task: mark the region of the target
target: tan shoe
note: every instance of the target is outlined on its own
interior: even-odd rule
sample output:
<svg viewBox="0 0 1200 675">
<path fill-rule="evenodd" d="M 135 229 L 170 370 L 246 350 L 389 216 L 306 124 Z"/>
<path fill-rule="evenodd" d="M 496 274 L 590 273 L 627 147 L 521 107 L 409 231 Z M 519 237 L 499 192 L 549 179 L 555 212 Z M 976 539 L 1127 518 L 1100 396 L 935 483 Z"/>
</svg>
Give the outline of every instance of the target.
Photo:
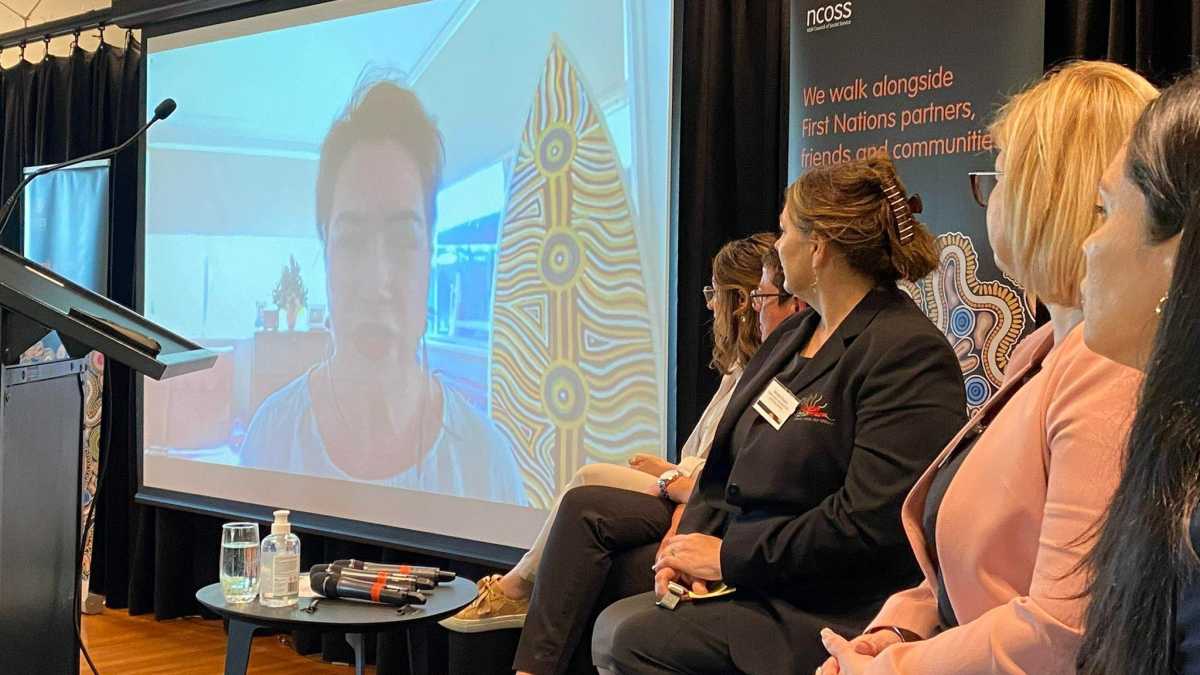
<svg viewBox="0 0 1200 675">
<path fill-rule="evenodd" d="M 516 600 L 507 597 L 500 589 L 498 585 L 501 575 L 492 575 L 477 582 L 478 594 L 474 601 L 454 616 L 440 621 L 440 625 L 450 630 L 462 633 L 474 633 L 523 627 L 529 605 L 528 599 Z"/>
</svg>

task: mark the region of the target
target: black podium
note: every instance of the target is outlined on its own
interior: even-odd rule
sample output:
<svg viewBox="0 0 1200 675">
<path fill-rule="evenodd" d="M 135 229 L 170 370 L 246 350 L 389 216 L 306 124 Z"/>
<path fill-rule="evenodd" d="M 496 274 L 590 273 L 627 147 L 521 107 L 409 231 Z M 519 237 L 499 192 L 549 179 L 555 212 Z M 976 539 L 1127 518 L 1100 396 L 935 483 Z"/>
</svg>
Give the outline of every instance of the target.
<svg viewBox="0 0 1200 675">
<path fill-rule="evenodd" d="M 9 250 L 0 247 L 0 510 L 0 674 L 45 673 L 78 675 L 79 662 L 74 623 L 80 579 L 77 556 L 80 537 L 83 413 L 83 380 L 88 352 L 94 351 L 158 380 L 212 367 L 217 355 Z M 20 355 L 52 331 L 57 331 L 69 358 L 65 360 L 19 366 Z"/>
</svg>

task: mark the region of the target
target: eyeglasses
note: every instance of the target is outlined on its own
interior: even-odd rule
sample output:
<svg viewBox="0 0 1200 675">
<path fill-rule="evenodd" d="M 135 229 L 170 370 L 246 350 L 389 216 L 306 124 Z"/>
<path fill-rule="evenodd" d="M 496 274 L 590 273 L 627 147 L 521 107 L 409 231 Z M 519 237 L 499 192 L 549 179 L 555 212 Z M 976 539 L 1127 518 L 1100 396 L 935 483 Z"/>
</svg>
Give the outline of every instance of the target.
<svg viewBox="0 0 1200 675">
<path fill-rule="evenodd" d="M 765 303 L 765 299 L 774 297 L 777 298 L 788 298 L 792 295 L 786 292 L 766 293 L 755 291 L 750 293 L 750 298 L 753 308 L 757 311 L 761 311 Z"/>
<path fill-rule="evenodd" d="M 968 172 L 972 193 L 975 200 L 980 206 L 986 208 L 991 193 L 998 183 L 998 179 L 1004 172 L 996 171 L 975 171 Z"/>
</svg>

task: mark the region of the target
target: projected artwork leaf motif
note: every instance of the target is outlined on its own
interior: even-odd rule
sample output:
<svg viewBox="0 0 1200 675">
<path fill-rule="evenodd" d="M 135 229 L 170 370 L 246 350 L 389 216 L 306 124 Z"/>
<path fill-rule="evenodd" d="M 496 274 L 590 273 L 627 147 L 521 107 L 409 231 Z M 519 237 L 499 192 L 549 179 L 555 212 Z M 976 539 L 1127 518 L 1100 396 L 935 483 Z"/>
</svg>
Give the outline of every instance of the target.
<svg viewBox="0 0 1200 675">
<path fill-rule="evenodd" d="M 660 424 L 651 329 L 640 255 L 617 151 L 578 69 L 556 39 L 550 48 L 514 162 L 499 245 L 494 298 L 490 388 L 492 418 L 514 444 L 532 506 L 546 507 L 551 504 L 559 488 L 588 460 L 611 461 L 635 452 L 660 452 Z"/>
<path fill-rule="evenodd" d="M 951 232 L 937 236 L 940 264 L 937 270 L 917 284 L 903 281 L 898 284 L 946 335 L 959 358 L 965 383 L 968 407 L 973 414 L 1001 384 L 1011 351 L 1031 324 L 1033 316 L 1020 293 L 1008 285 L 998 281 L 982 281 L 978 279 L 978 256 L 971 238 L 961 233 Z"/>
</svg>

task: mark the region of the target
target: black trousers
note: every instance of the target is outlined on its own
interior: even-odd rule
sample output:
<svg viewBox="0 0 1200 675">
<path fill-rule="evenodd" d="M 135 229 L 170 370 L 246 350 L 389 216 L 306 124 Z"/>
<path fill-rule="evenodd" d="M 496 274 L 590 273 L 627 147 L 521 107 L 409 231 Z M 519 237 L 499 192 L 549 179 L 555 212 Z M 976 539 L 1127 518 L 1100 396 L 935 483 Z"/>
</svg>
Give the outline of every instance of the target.
<svg viewBox="0 0 1200 675">
<path fill-rule="evenodd" d="M 653 590 L 653 560 L 659 543 L 669 527 L 675 505 L 670 501 L 628 490 L 597 486 L 582 486 L 564 494 L 539 567 L 529 609 L 512 668 L 540 675 L 559 675 L 567 671 L 573 660 L 590 666 L 591 629 L 599 612 L 615 600 Z M 576 650 L 584 652 L 576 659 Z"/>
<path fill-rule="evenodd" d="M 791 612 L 786 621 L 797 629 L 791 638 L 781 627 L 781 618 L 754 594 L 738 592 L 731 596 L 704 601 L 680 603 L 673 612 L 656 606 L 653 592 L 632 596 L 609 605 L 598 618 L 593 631 L 592 653 L 595 665 L 603 671 L 621 675 L 681 673 L 698 674 L 756 673 L 810 673 L 829 657 L 818 636 L 822 627 L 829 627 L 844 636 L 858 635 L 875 612 L 851 617 L 838 617 L 799 611 Z"/>
<path fill-rule="evenodd" d="M 631 673 L 734 673 L 739 672 L 730 653 L 729 621 L 733 619 L 732 602 L 680 603 L 673 611 L 657 607 L 653 592 L 630 597 L 612 604 L 602 612 L 594 628 L 592 653 L 595 666 L 603 672 L 626 674 Z"/>
</svg>

